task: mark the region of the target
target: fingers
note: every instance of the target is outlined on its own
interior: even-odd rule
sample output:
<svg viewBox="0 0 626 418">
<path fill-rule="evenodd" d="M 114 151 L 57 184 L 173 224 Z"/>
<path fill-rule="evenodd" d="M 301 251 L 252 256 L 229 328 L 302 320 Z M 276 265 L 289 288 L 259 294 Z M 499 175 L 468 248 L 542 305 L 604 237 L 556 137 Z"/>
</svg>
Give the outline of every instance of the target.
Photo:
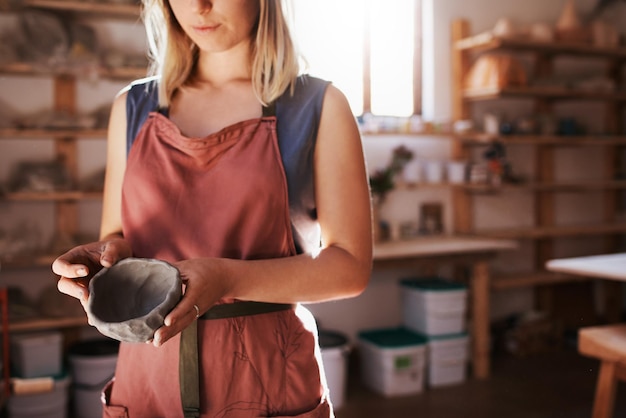
<svg viewBox="0 0 626 418">
<path fill-rule="evenodd" d="M 120 257 L 119 250 L 116 244 L 112 242 L 107 242 L 104 246 L 100 258 L 100 264 L 104 267 L 109 268 L 118 261 Z"/>
<path fill-rule="evenodd" d="M 69 278 L 74 278 L 85 277 L 90 274 L 94 274 L 102 267 L 110 267 L 122 258 L 130 257 L 132 253 L 127 242 L 120 238 L 102 242 L 96 242 L 76 247 L 59 257 L 53 262 L 52 269 L 57 275 Z"/>
<path fill-rule="evenodd" d="M 57 287 L 60 292 L 68 295 L 80 300 L 80 302 L 84 305 L 86 304 L 89 294 L 87 286 L 86 281 L 82 280 L 77 280 L 73 278 L 61 277 L 57 284 Z"/>
<path fill-rule="evenodd" d="M 60 276 L 68 278 L 79 278 L 86 277 L 89 273 L 89 269 L 86 265 L 82 264 L 73 264 L 66 260 L 61 256 L 54 261 L 52 265 L 52 269 L 54 273 Z"/>
<path fill-rule="evenodd" d="M 200 308 L 196 309 L 195 305 L 187 301 L 183 298 L 179 304 L 168 314 L 164 320 L 164 325 L 156 331 L 152 342 L 154 346 L 158 347 L 164 344 L 168 340 L 183 330 L 200 315 Z"/>
</svg>

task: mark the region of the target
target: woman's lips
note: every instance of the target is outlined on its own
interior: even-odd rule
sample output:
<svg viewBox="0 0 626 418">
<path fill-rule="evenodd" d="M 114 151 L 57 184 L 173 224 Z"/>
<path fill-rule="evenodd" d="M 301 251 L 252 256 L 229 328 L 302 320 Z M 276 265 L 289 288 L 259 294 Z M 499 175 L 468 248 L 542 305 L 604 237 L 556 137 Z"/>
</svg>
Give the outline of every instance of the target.
<svg viewBox="0 0 626 418">
<path fill-rule="evenodd" d="M 204 25 L 192 26 L 193 30 L 199 33 L 209 33 L 214 31 L 220 26 L 217 24 L 213 25 Z"/>
</svg>

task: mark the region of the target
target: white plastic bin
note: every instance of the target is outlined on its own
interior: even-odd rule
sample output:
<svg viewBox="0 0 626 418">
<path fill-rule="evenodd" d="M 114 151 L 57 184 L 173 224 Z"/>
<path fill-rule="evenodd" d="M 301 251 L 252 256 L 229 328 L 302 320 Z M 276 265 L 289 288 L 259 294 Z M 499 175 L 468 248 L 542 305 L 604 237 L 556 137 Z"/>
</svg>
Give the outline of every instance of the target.
<svg viewBox="0 0 626 418">
<path fill-rule="evenodd" d="M 363 331 L 359 333 L 359 353 L 362 381 L 366 387 L 386 397 L 417 394 L 423 391 L 424 383 L 426 352 L 426 338 L 403 328 L 392 328 Z"/>
<path fill-rule="evenodd" d="M 456 184 L 460 184 L 465 183 L 466 179 L 467 163 L 462 161 L 452 161 L 447 164 L 447 178 L 449 183 Z"/>
<path fill-rule="evenodd" d="M 74 345 L 69 351 L 68 355 L 73 381 L 73 395 L 74 417 L 79 418 L 102 418 L 101 390 L 114 375 L 118 354 L 119 342 L 112 340 L 88 340 Z"/>
<path fill-rule="evenodd" d="M 446 386 L 461 383 L 466 380 L 468 359 L 469 357 L 469 339 L 467 333 L 449 335 L 432 337 L 428 337 L 428 386 L 433 387 Z"/>
<path fill-rule="evenodd" d="M 13 395 L 8 399 L 8 412 L 9 418 L 66 418 L 68 415 L 68 387 L 70 382 L 70 378 L 66 376 L 55 380 L 53 390 L 48 392 Z"/>
<path fill-rule="evenodd" d="M 346 395 L 347 385 L 348 356 L 350 349 L 348 338 L 340 333 L 328 330 L 319 330 L 319 341 L 321 349 L 321 355 L 331 401 L 335 410 L 339 409 L 343 406 Z"/>
<path fill-rule="evenodd" d="M 467 306 L 467 287 L 462 284 L 452 282 L 436 277 L 434 278 L 419 278 L 405 279 L 401 281 L 403 313 L 403 323 L 406 328 L 428 336 L 455 334 L 465 332 L 465 321 Z"/>
<path fill-rule="evenodd" d="M 15 377 L 26 378 L 30 378 L 54 376 L 62 374 L 62 335 L 58 332 L 42 332 L 40 333 L 35 333 L 15 334 L 10 336 L 11 348 L 11 363 Z"/>
</svg>

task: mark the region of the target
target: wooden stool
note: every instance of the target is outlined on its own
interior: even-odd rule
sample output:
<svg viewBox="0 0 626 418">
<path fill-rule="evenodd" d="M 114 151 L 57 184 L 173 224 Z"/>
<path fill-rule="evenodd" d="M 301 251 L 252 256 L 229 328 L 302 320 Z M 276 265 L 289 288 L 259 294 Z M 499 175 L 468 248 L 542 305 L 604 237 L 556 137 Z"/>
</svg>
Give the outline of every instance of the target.
<svg viewBox="0 0 626 418">
<path fill-rule="evenodd" d="M 579 330 L 578 351 L 583 355 L 599 359 L 601 363 L 596 388 L 592 418 L 612 418 L 618 380 L 626 381 L 626 324 L 615 325 L 586 327 Z"/>
</svg>

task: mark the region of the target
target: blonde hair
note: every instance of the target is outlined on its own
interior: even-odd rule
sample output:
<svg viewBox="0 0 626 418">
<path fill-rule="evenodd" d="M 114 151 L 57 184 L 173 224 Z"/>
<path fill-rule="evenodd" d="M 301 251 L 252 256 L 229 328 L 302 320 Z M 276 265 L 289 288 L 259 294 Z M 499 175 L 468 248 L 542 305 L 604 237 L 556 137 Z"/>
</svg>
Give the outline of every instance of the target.
<svg viewBox="0 0 626 418">
<path fill-rule="evenodd" d="M 260 0 L 260 10 L 258 23 L 253 34 L 251 55 L 252 85 L 255 94 L 263 106 L 273 102 L 291 86 L 293 89 L 294 81 L 300 71 L 299 58 L 287 21 L 284 0 Z M 159 103 L 161 107 L 168 107 L 174 95 L 179 88 L 192 82 L 200 50 L 184 32 L 172 12 L 168 0 L 143 0 L 143 9 L 142 16 L 146 27 L 151 64 L 150 69 L 151 74 L 160 76 L 159 89 Z"/>
</svg>

